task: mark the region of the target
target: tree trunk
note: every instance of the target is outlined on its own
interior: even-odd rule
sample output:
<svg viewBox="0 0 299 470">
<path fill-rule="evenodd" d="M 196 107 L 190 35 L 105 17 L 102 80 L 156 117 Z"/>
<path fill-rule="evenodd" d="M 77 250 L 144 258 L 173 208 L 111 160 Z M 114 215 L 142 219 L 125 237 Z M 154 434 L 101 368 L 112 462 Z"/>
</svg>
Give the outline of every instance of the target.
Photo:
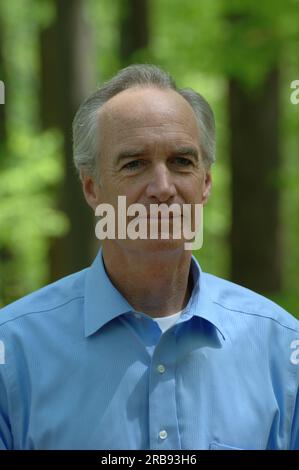
<svg viewBox="0 0 299 470">
<path fill-rule="evenodd" d="M 80 183 L 73 167 L 72 146 L 72 121 L 75 113 L 82 100 L 92 91 L 91 82 L 91 69 L 88 59 L 90 55 L 90 43 L 89 30 L 83 20 L 83 0 L 54 0 L 56 15 L 55 23 L 41 32 L 41 117 L 44 128 L 56 127 L 61 131 L 64 139 L 64 182 L 58 190 L 59 198 L 58 207 L 66 213 L 70 223 L 70 229 L 66 236 L 52 241 L 50 251 L 51 281 L 83 268 L 89 264 L 94 254 L 95 238 L 92 212 L 87 205 L 84 199 Z"/>
<path fill-rule="evenodd" d="M 254 91 L 245 89 L 238 81 L 231 79 L 229 85 L 229 109 L 231 137 L 230 142 L 230 150 L 232 182 L 231 272 L 231 276 L 233 281 L 259 292 L 266 293 L 273 293 L 280 290 L 282 279 L 281 248 L 281 231 L 279 211 L 280 195 L 278 184 L 278 177 L 280 168 L 279 97 L 279 74 L 277 69 L 273 69 L 268 74 L 260 88 Z"/>
<path fill-rule="evenodd" d="M 147 48 L 149 43 L 149 9 L 148 0 L 122 0 L 121 4 L 120 33 L 120 57 L 122 66 L 126 66 L 133 61 L 137 51 Z"/>
</svg>

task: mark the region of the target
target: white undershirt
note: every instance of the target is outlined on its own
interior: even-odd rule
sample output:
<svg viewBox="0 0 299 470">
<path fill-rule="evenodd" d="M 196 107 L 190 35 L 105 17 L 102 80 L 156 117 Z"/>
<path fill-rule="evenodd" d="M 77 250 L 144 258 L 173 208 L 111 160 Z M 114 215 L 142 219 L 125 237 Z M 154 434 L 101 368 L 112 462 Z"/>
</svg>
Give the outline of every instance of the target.
<svg viewBox="0 0 299 470">
<path fill-rule="evenodd" d="M 182 310 L 172 315 L 161 317 L 157 317 L 153 318 L 158 324 L 163 334 L 167 329 L 168 329 L 174 325 L 176 323 L 182 312 Z"/>
</svg>

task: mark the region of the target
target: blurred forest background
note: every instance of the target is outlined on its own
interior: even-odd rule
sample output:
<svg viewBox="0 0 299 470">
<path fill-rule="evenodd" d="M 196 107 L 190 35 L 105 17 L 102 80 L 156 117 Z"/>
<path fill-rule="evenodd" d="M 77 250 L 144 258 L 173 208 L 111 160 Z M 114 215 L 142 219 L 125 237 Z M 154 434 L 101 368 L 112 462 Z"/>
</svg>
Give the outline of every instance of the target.
<svg viewBox="0 0 299 470">
<path fill-rule="evenodd" d="M 215 110 L 217 127 L 217 161 L 213 169 L 214 183 L 213 192 L 204 214 L 204 246 L 195 254 L 204 270 L 246 286 L 275 300 L 299 318 L 298 284 L 299 280 L 299 107 L 290 102 L 291 82 L 299 78 L 299 0 L 293 0 L 122 0 L 0 0 L 0 79 L 5 83 L 5 104 L 0 106 L 0 307 L 50 282 L 87 266 L 96 254 L 95 219 L 84 200 L 78 178 L 73 167 L 71 125 L 76 110 L 85 97 L 120 68 L 134 62 L 148 62 L 162 66 L 174 76 L 179 86 L 192 87 L 205 96 Z"/>
</svg>

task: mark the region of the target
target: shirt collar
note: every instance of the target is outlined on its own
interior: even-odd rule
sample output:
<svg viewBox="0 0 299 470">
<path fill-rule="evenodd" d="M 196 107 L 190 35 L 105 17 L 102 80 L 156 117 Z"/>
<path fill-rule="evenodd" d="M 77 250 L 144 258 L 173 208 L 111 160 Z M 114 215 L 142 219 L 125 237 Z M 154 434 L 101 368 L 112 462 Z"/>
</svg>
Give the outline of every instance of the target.
<svg viewBox="0 0 299 470">
<path fill-rule="evenodd" d="M 194 256 L 192 256 L 191 265 L 193 280 L 193 290 L 191 298 L 187 308 L 189 307 L 193 315 L 206 320 L 215 326 L 225 340 L 227 334 L 225 330 L 224 317 L 223 312 L 219 311 L 219 309 L 212 299 L 210 291 L 211 287 L 208 283 L 206 273 L 202 271 L 201 267 Z M 212 289 L 216 289 L 215 285 Z"/>
<path fill-rule="evenodd" d="M 102 249 L 101 247 L 94 261 L 87 271 L 85 282 L 84 317 L 85 321 L 85 336 L 88 337 L 94 333 L 107 323 L 120 315 L 134 311 L 134 309 L 112 283 L 105 269 L 102 254 Z M 223 320 L 222 316 L 209 295 L 209 288 L 207 284 L 205 274 L 201 269 L 195 257 L 192 255 L 191 266 L 193 281 L 193 288 L 192 295 L 184 312 L 189 310 L 193 315 L 203 318 L 214 325 L 225 339 Z"/>
<path fill-rule="evenodd" d="M 85 335 L 86 337 L 94 333 L 104 325 L 116 317 L 122 314 L 133 310 L 132 306 L 127 301 L 111 282 L 109 277 L 106 272 L 103 261 L 102 254 L 102 249 L 100 249 L 94 261 L 88 270 L 85 281 L 85 297 L 84 304 L 85 326 Z"/>
</svg>

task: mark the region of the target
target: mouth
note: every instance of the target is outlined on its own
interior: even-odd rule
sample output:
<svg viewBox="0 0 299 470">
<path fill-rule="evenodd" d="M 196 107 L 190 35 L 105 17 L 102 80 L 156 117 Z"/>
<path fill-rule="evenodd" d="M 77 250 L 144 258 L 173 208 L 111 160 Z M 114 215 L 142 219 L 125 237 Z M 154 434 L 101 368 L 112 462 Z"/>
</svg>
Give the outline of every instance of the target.
<svg viewBox="0 0 299 470">
<path fill-rule="evenodd" d="M 141 216 L 137 218 L 146 219 L 168 219 L 181 218 L 182 216 L 182 214 L 169 214 L 164 216 L 164 215 L 159 214 L 158 216 L 148 214 L 150 215 L 145 216 Z"/>
<path fill-rule="evenodd" d="M 181 216 L 171 217 L 152 217 L 148 216 L 150 217 L 138 217 L 137 220 L 157 221 L 167 221 L 171 222 L 175 219 L 177 220 L 182 218 Z"/>
</svg>

